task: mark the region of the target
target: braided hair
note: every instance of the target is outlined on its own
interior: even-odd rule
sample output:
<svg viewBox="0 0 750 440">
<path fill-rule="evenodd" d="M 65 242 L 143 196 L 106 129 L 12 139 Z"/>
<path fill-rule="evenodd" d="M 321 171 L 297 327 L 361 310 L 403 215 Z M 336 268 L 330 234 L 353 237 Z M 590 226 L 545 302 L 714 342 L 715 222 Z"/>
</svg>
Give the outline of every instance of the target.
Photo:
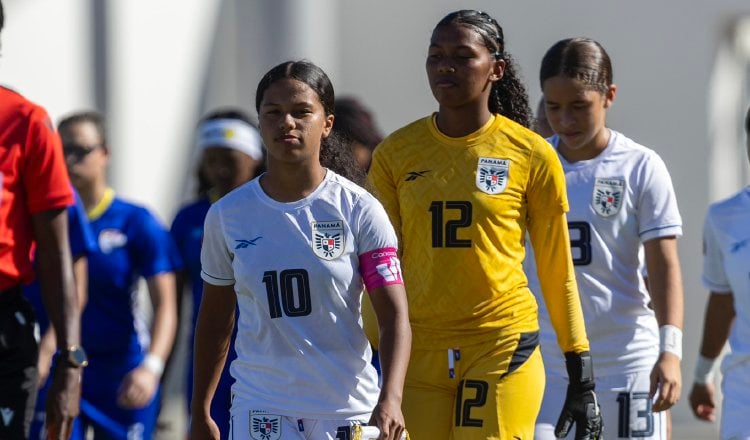
<svg viewBox="0 0 750 440">
<path fill-rule="evenodd" d="M 613 81 L 613 71 L 610 58 L 605 49 L 595 40 L 587 38 L 569 38 L 558 41 L 546 52 L 541 62 L 540 75 L 540 85 L 543 86 L 545 80 L 557 76 L 563 76 L 580 81 L 590 89 L 606 94 Z"/>
<path fill-rule="evenodd" d="M 495 19 L 485 12 L 474 10 L 458 10 L 447 15 L 435 26 L 438 27 L 453 24 L 469 27 L 482 37 L 486 47 L 496 59 L 505 61 L 505 68 L 503 77 L 492 84 L 488 102 L 489 110 L 493 113 L 502 115 L 526 127 L 531 125 L 532 115 L 526 90 L 518 75 L 514 59 L 505 50 L 504 34 L 501 26 Z"/>
</svg>

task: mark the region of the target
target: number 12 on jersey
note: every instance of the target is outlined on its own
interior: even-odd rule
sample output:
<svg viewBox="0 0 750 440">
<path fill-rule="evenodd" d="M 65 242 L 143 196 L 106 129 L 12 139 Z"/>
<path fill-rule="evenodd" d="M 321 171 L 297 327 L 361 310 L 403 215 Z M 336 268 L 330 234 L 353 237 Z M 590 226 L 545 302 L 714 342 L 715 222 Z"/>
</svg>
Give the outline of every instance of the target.
<svg viewBox="0 0 750 440">
<path fill-rule="evenodd" d="M 432 248 L 467 248 L 472 246 L 471 239 L 458 239 L 458 229 L 467 227 L 472 224 L 472 204 L 467 201 L 433 201 L 430 205 L 429 210 L 432 215 Z M 444 217 L 445 211 L 458 210 L 458 219 L 452 220 L 444 221 Z"/>
</svg>

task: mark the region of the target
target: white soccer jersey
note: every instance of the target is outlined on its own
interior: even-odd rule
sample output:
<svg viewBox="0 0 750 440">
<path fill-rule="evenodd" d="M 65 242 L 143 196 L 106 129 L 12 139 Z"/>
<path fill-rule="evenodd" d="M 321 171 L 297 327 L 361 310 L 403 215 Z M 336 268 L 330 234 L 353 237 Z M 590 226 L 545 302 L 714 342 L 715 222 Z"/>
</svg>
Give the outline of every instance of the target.
<svg viewBox="0 0 750 440">
<path fill-rule="evenodd" d="M 708 290 L 720 293 L 733 292 L 736 315 L 729 337 L 731 352 L 724 360 L 723 368 L 750 359 L 750 188 L 746 188 L 732 197 L 711 205 L 706 218 L 704 229 L 704 250 L 703 284 Z"/>
<path fill-rule="evenodd" d="M 237 358 L 229 369 L 234 378 L 232 415 L 246 417 L 249 411 L 259 410 L 275 414 L 317 419 L 347 419 L 369 414 L 376 404 L 379 391 L 376 372 L 370 364 L 371 350 L 362 328 L 361 299 L 363 288 L 358 256 L 371 250 L 398 247 L 395 233 L 381 204 L 365 190 L 329 170 L 325 179 L 311 195 L 294 203 L 280 203 L 268 197 L 263 191 L 257 178 L 227 195 L 213 205 L 207 215 L 201 259 L 203 280 L 214 285 L 233 285 L 238 299 L 239 319 L 236 343 Z"/>
<path fill-rule="evenodd" d="M 568 220 L 573 256 L 586 326 L 597 375 L 621 374 L 651 368 L 658 358 L 659 334 L 654 312 L 648 306 L 650 298 L 642 277 L 643 265 L 642 243 L 658 237 L 682 235 L 681 221 L 670 176 L 661 158 L 653 151 L 635 142 L 612 129 L 608 147 L 592 160 L 569 163 L 560 155 L 565 173 L 570 208 Z M 525 263 L 531 289 L 538 299 L 542 350 L 548 373 L 565 375 L 564 358 L 560 352 L 540 290 L 535 261 L 530 247 Z M 548 139 L 556 148 L 560 140 L 556 135 Z"/>
</svg>

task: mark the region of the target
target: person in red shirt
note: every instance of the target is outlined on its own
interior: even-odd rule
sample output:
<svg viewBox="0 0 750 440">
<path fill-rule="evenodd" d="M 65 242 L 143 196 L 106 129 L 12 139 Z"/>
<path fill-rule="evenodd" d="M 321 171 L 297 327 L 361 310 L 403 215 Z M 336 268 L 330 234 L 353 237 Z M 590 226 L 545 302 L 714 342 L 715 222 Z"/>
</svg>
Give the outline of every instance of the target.
<svg viewBox="0 0 750 440">
<path fill-rule="evenodd" d="M 45 307 L 56 332 L 57 346 L 61 348 L 53 373 L 53 382 L 47 399 L 47 422 L 49 438 L 67 438 L 73 421 L 79 410 L 81 368 L 87 363 L 85 354 L 79 345 L 80 312 L 73 284 L 72 265 L 68 239 L 66 207 L 73 203 L 73 193 L 67 174 L 60 141 L 44 109 L 8 89 L 0 87 L 0 211 L 0 439 L 27 439 L 36 395 L 38 344 L 35 334 L 35 319 L 30 305 L 21 294 L 21 285 L 34 279 L 32 260 L 34 248 Z M 4 23 L 3 7 L 0 2 L 0 32 Z"/>
</svg>

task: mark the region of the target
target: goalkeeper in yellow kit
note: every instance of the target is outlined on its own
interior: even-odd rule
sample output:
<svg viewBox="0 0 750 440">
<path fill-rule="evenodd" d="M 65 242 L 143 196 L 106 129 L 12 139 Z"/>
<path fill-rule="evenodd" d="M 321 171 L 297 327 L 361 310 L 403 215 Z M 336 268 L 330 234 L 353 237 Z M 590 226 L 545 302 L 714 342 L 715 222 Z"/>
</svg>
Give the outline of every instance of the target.
<svg viewBox="0 0 750 440">
<path fill-rule="evenodd" d="M 408 430 L 414 439 L 531 439 L 544 388 L 544 372 L 538 345 L 537 306 L 522 269 L 525 236 L 528 230 L 537 260 L 543 293 L 560 345 L 566 356 L 570 383 L 557 430 L 563 435 L 576 423 L 576 439 L 599 439 L 601 421 L 594 391 L 593 369 L 572 265 L 565 213 L 568 209 L 563 170 L 552 147 L 526 127 L 531 116 L 526 93 L 505 50 L 502 31 L 497 21 L 484 12 L 467 10 L 451 13 L 438 23 L 432 35 L 426 65 L 431 90 L 439 104 L 438 112 L 399 129 L 376 149 L 369 177 L 399 236 L 414 344 L 402 404 Z"/>
</svg>

